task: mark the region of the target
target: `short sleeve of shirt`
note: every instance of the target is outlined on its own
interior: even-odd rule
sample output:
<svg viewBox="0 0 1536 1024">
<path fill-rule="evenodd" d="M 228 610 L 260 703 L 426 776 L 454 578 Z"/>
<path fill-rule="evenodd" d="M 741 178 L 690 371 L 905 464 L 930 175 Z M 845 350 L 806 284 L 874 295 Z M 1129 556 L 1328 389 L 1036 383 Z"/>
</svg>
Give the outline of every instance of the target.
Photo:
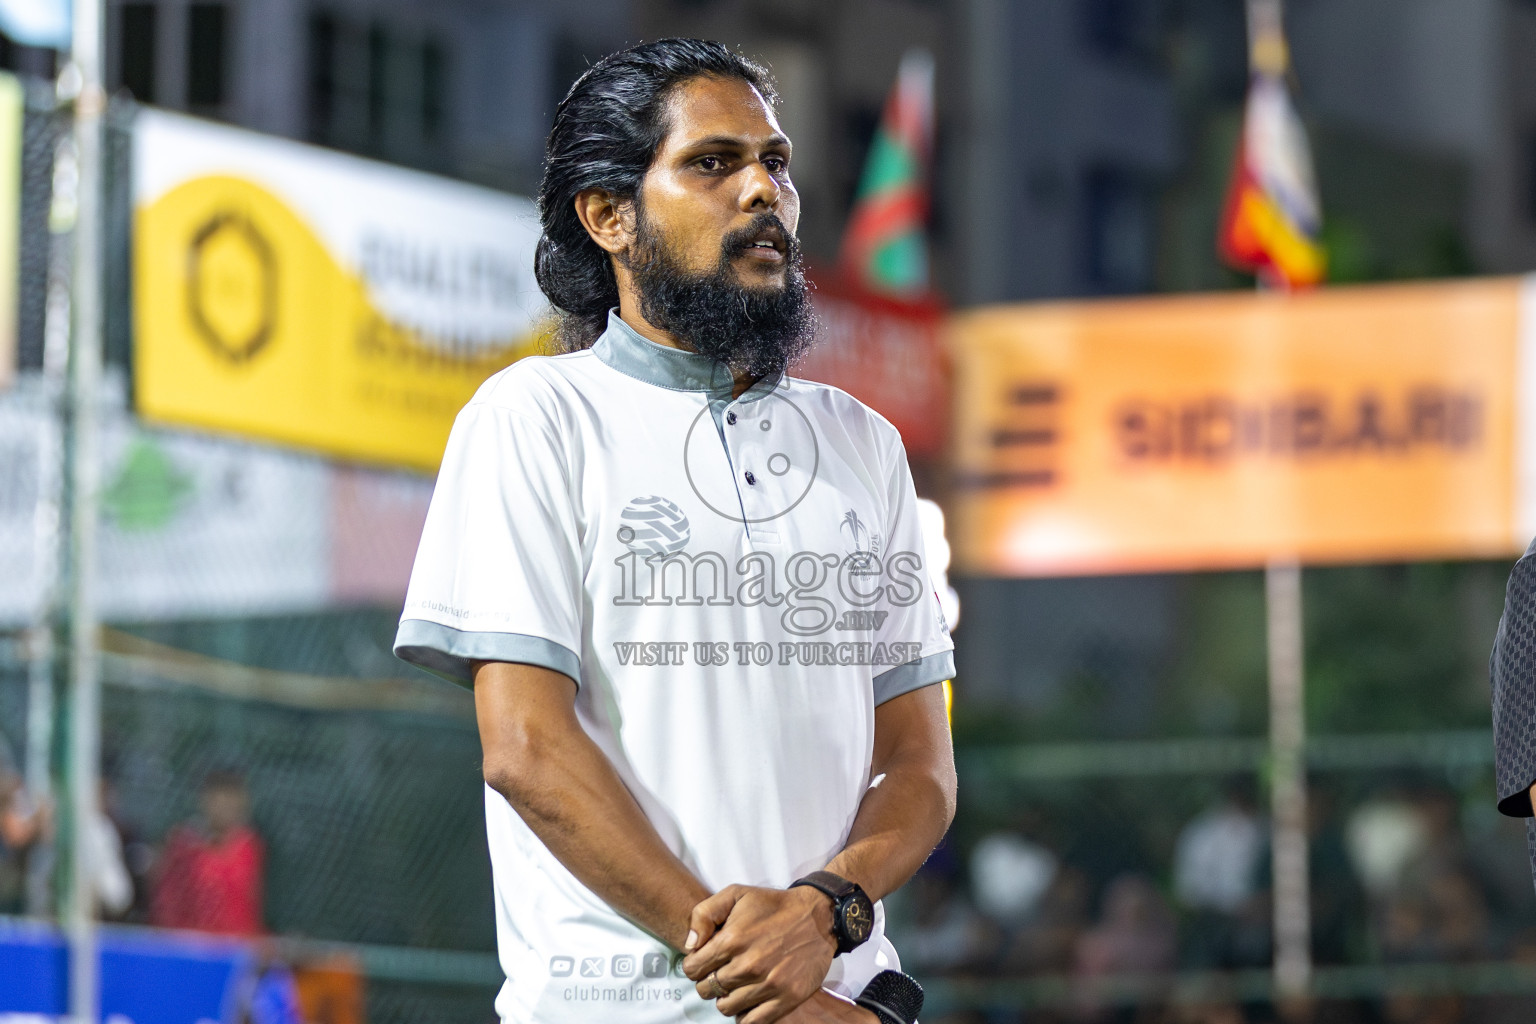
<svg viewBox="0 0 1536 1024">
<path fill-rule="evenodd" d="M 885 640 L 905 643 L 918 656 L 874 676 L 876 705 L 920 688 L 954 678 L 953 645 L 931 580 L 913 480 L 899 439 L 895 444 L 888 475 L 887 522 L 889 537 L 884 549 L 885 568 L 889 583 L 885 608 L 890 613 L 880 634 Z"/>
<path fill-rule="evenodd" d="M 461 411 L 451 432 L 415 561 L 394 649 L 396 656 L 461 685 L 472 686 L 471 664 L 477 660 L 533 664 L 561 672 L 579 682 L 581 555 L 571 485 L 556 432 L 539 409 L 522 410 L 478 399 Z"/>
</svg>

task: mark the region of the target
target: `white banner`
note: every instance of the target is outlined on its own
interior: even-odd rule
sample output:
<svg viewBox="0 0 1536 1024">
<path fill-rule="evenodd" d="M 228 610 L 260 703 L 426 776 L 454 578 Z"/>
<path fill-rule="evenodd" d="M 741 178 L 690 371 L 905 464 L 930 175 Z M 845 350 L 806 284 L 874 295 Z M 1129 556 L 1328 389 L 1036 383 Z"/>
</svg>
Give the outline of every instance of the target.
<svg viewBox="0 0 1536 1024">
<path fill-rule="evenodd" d="M 331 468 L 320 460 L 241 443 L 134 426 L 123 413 L 105 417 L 102 440 L 102 514 L 100 540 L 100 608 L 104 620 L 120 622 L 184 618 L 196 619 L 313 610 L 331 601 Z M 0 627 L 20 627 L 33 616 L 44 580 L 36 562 L 36 507 L 46 424 L 40 413 L 16 403 L 0 403 Z"/>
</svg>

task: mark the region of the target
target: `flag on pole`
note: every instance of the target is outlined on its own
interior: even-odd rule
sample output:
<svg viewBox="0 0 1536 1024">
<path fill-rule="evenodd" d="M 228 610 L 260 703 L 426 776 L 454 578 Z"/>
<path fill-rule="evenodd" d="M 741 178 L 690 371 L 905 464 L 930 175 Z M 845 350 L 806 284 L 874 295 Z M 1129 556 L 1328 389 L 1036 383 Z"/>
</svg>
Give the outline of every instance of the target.
<svg viewBox="0 0 1536 1024">
<path fill-rule="evenodd" d="M 1324 280 L 1327 256 L 1320 242 L 1321 214 L 1309 146 L 1286 81 L 1288 54 L 1281 18 L 1281 0 L 1248 0 L 1251 76 L 1238 152 L 1219 230 L 1219 247 L 1224 260 L 1235 269 L 1256 274 L 1269 285 L 1286 289 L 1311 287 Z"/>
<path fill-rule="evenodd" d="M 888 98 L 862 176 L 854 208 L 843 242 L 840 261 L 844 273 L 852 282 L 874 292 L 909 298 L 923 295 L 929 288 L 928 253 L 925 226 L 928 207 L 928 171 L 934 135 L 934 59 L 925 49 L 908 50 L 900 62 L 896 84 Z"/>
<path fill-rule="evenodd" d="M 12 40 L 23 45 L 63 50 L 70 48 L 71 16 L 70 0 L 0 0 L 0 31 Z"/>
</svg>

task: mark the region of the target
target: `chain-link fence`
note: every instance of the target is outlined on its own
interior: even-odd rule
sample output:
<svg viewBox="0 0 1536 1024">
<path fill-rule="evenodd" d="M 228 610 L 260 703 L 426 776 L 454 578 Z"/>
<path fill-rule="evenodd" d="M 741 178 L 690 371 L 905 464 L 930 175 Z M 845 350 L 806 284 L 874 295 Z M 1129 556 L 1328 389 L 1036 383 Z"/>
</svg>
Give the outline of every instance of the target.
<svg viewBox="0 0 1536 1024">
<path fill-rule="evenodd" d="M 174 900 L 177 842 L 208 827 L 209 786 L 241 789 L 245 818 L 263 850 L 256 909 L 262 931 L 283 940 L 270 950 L 300 969 L 341 956 L 360 977 L 368 1022 L 488 1021 L 498 980 L 473 704 L 468 694 L 396 662 L 389 649 L 431 481 L 411 475 L 364 469 L 237 441 L 146 427 L 127 408 L 131 369 L 130 262 L 132 108 L 114 104 L 106 130 L 107 248 L 101 542 L 103 796 L 133 889 L 125 904 L 105 906 L 106 928 L 201 924 Z M 45 523 L 64 507 L 63 357 L 58 283 L 67 279 L 67 235 L 59 235 L 56 198 L 72 184 L 58 179 L 56 157 L 69 143 L 69 123 L 47 83 L 28 82 L 23 145 L 18 383 L 0 401 L 0 800 L 16 819 L 40 822 L 38 807 L 58 803 L 65 748 L 67 625 L 53 568 L 67 572 L 66 550 L 47 551 Z M 0 839 L 0 913 L 55 917 L 60 901 L 56 830 L 43 823 L 30 838 Z M 52 780 L 18 789 L 41 740 Z M 52 723 L 41 731 L 27 725 L 40 697 Z"/>
<path fill-rule="evenodd" d="M 348 530 L 338 496 L 376 475 L 286 455 L 277 459 L 319 486 L 306 493 L 262 492 L 274 479 L 248 469 L 264 452 L 238 443 L 186 438 L 129 426 L 109 464 L 103 552 L 107 604 L 118 606 L 103 634 L 103 748 L 107 803 L 121 835 L 135 888 L 133 902 L 114 916 L 131 923 L 155 924 L 167 845 L 177 826 L 198 820 L 205 781 L 219 773 L 239 775 L 249 801 L 250 819 L 266 850 L 261 916 L 274 935 L 361 946 L 370 1021 L 487 1020 L 497 978 L 476 734 L 468 694 L 411 672 L 388 653 L 397 609 L 329 598 L 304 586 L 310 580 L 284 581 L 312 611 L 192 617 L 198 604 L 282 603 L 283 595 L 221 593 L 219 582 L 199 578 L 212 551 L 232 555 L 221 577 L 263 577 L 240 563 L 274 557 L 274 541 L 253 535 L 265 509 L 292 500 L 326 502 L 326 550 L 294 551 L 293 557 L 340 559 L 336 535 Z M 0 646 L 0 729 L 10 750 L 25 753 L 30 635 L 13 619 Z M 23 479 L 38 450 L 26 438 L 5 448 L 8 479 Z M 371 557 L 366 536 L 377 520 L 355 523 L 356 558 L 366 565 Z M 132 622 L 122 612 L 137 603 L 160 606 L 161 619 Z M 389 485 L 424 495 L 425 483 L 376 474 Z M 62 664 L 54 664 L 54 705 L 63 712 Z M 401 551 L 385 553 L 400 584 Z M 6 525 L 30 527 L 30 515 L 12 515 Z M 0 416 L 4 429 L 36 417 Z M 240 559 L 240 540 L 251 539 L 253 549 Z M 3 585 L 23 590 L 26 574 Z M 17 886 L 9 910 L 22 909 Z"/>
</svg>

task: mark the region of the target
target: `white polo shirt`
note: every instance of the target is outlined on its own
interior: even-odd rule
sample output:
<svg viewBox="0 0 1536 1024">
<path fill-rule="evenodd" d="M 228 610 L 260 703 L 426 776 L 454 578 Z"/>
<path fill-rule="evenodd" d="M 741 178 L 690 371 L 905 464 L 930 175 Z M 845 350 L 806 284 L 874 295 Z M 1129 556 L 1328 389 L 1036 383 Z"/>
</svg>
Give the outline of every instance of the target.
<svg viewBox="0 0 1536 1024">
<path fill-rule="evenodd" d="M 489 379 L 459 415 L 448 443 L 414 568 L 395 648 L 398 656 L 467 686 L 474 659 L 529 663 L 560 671 L 577 681 L 576 713 L 668 846 L 713 890 L 735 883 L 781 887 L 826 863 L 842 849 L 869 779 L 876 705 L 953 675 L 952 645 L 927 576 L 913 486 L 899 435 L 887 421 L 837 388 L 787 377 L 761 382 L 733 401 L 729 370 L 706 357 L 653 344 L 613 315 L 595 347 L 581 353 L 523 359 Z M 712 1003 L 699 999 L 666 946 L 610 909 L 551 855 L 498 793 L 485 789 L 500 957 L 507 978 L 496 1003 L 502 1021 L 523 1023 L 720 1021 Z M 878 908 L 873 939 L 834 962 L 826 985 L 850 995 L 896 961 Z"/>
</svg>

